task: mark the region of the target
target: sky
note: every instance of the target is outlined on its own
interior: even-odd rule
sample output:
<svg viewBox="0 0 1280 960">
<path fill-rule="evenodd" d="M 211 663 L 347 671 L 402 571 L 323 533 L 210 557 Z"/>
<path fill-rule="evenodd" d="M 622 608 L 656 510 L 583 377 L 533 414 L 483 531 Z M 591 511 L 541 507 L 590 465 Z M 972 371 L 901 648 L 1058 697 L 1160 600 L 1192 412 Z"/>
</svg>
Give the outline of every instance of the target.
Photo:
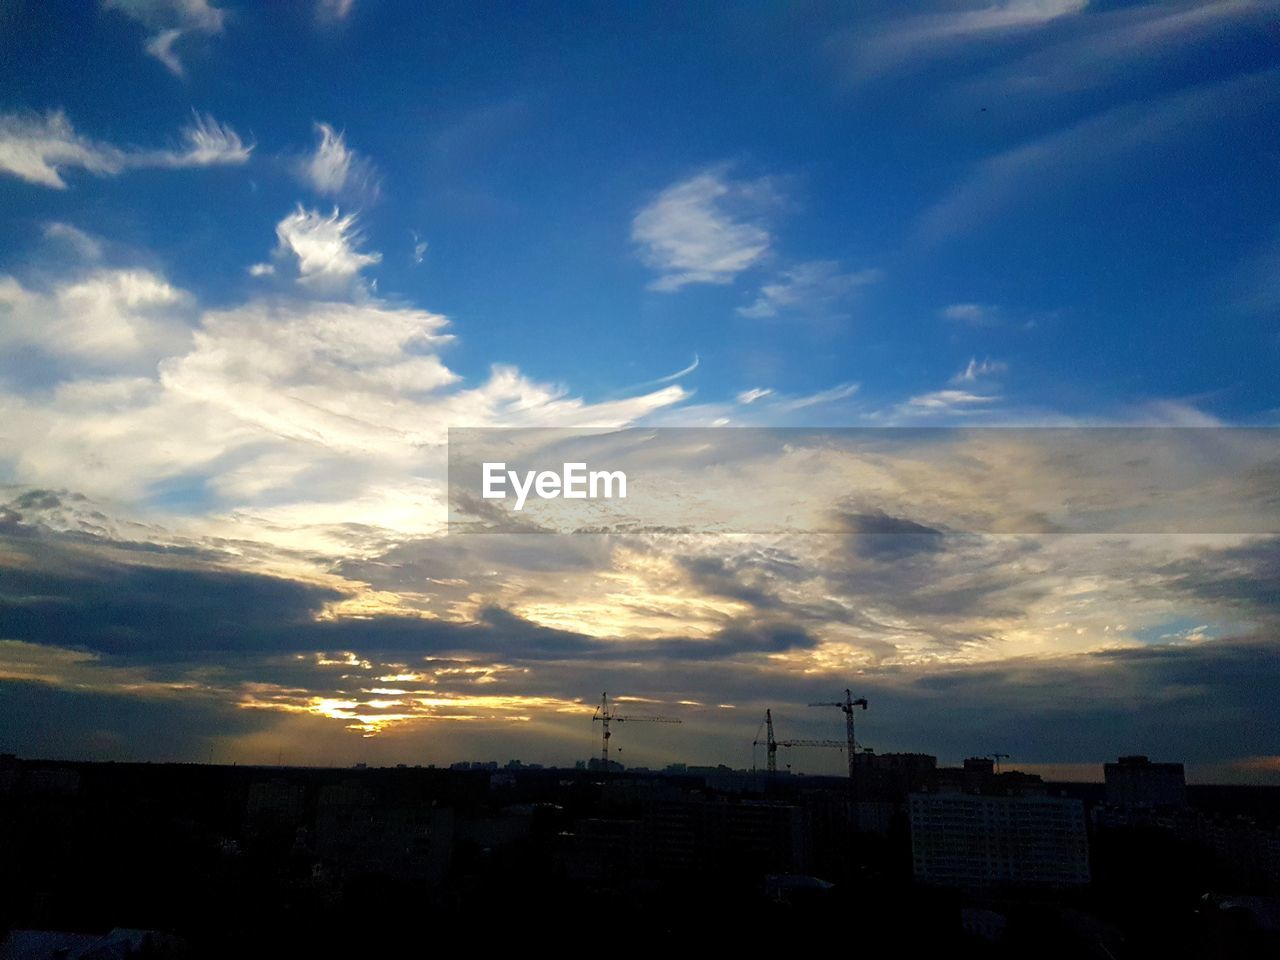
<svg viewBox="0 0 1280 960">
<path fill-rule="evenodd" d="M 1280 426 L 1280 4 L 1258 0 L 1128 3 L 1057 0 L 835 4 L 411 4 L 350 0 L 258 5 L 191 0 L 104 0 L 100 3 L 12 2 L 0 5 L 0 728 L 0 749 L 26 756 L 333 764 L 509 759 L 565 764 L 598 751 L 591 715 L 604 689 L 630 710 L 680 716 L 683 724 L 622 727 L 612 741 L 624 764 L 752 763 L 751 741 L 767 706 L 788 738 L 838 737 L 842 717 L 805 704 L 866 695 L 859 738 L 872 749 L 926 751 L 946 762 L 998 751 L 1045 775 L 1097 780 L 1101 762 L 1129 752 L 1186 762 L 1192 780 L 1280 783 L 1280 554 L 1272 466 L 1253 473 L 1252 525 L 1181 534 L 961 531 L 966 497 L 992 498 L 940 470 L 915 472 L 911 493 L 812 534 L 460 535 L 447 529 L 447 430 L 465 427 L 1148 427 Z M 1062 479 L 1011 442 L 993 460 L 1026 502 Z M 839 772 L 835 750 L 793 756 L 796 771 Z M 1206 440 L 1199 456 L 1233 462 L 1222 440 Z"/>
</svg>

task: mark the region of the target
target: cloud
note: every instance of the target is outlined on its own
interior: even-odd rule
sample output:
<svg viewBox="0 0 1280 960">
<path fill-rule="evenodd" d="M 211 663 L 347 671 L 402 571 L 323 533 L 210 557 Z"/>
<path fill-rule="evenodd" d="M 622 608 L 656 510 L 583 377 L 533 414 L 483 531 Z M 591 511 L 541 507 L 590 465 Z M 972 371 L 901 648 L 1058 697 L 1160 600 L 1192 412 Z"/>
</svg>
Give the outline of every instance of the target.
<svg viewBox="0 0 1280 960">
<path fill-rule="evenodd" d="M 356 249 L 362 238 L 358 230 L 355 214 L 341 216 L 336 207 L 327 217 L 314 210 L 306 210 L 300 205 L 277 224 L 278 254 L 296 258 L 299 283 L 332 290 L 353 282 L 363 268 L 381 262 L 381 254 L 376 252 L 362 253 Z"/>
<path fill-rule="evenodd" d="M 936 58 L 964 51 L 967 47 L 1008 37 L 1018 37 L 1085 10 L 1089 0 L 998 0 L 980 5 L 969 4 L 967 8 L 943 13 L 906 16 L 864 25 L 836 36 L 829 42 L 832 48 L 848 66 L 852 78 L 861 81 Z"/>
<path fill-rule="evenodd" d="M 362 197 L 369 200 L 376 199 L 378 188 L 376 173 L 371 162 L 346 146 L 345 135 L 326 123 L 316 123 L 315 128 L 319 141 L 313 154 L 299 162 L 296 169 L 300 180 L 321 195 Z"/>
<path fill-rule="evenodd" d="M 1030 92 L 1036 93 L 1077 91 L 1105 85 L 1123 76 L 1129 83 L 1146 63 L 1159 61 L 1183 49 L 1194 54 L 1210 36 L 1250 27 L 1261 27 L 1272 14 L 1267 3 L 1256 0 L 1213 0 L 1209 2 L 1156 2 L 1093 12 L 1073 20 L 1071 34 L 992 72 L 989 76 L 972 84 L 974 94 L 984 97 Z"/>
<path fill-rule="evenodd" d="M 353 11 L 355 4 L 355 0 L 317 0 L 316 7 L 316 18 L 323 23 L 332 23 L 345 21 Z"/>
<path fill-rule="evenodd" d="M 975 303 L 955 303 L 944 308 L 941 312 L 942 317 L 948 320 L 964 323 L 975 326 L 989 326 L 995 324 L 995 319 L 999 312 L 997 307 Z"/>
<path fill-rule="evenodd" d="M 108 145 L 96 143 L 78 135 L 62 111 L 52 111 L 43 116 L 11 114 L 0 115 L 0 170 L 35 184 L 62 190 L 67 186 L 61 176 L 61 169 L 78 168 L 99 175 L 118 174 L 124 167 L 123 152 Z"/>
<path fill-rule="evenodd" d="M 202 167 L 227 164 L 241 164 L 247 162 L 253 146 L 244 144 L 240 137 L 230 126 L 220 123 L 209 114 L 194 113 L 193 122 L 182 130 L 183 148 L 179 150 L 157 151 L 142 153 L 131 156 L 128 162 L 133 166 L 184 167 Z"/>
<path fill-rule="evenodd" d="M 776 402 L 777 408 L 784 411 L 794 411 L 827 404 L 852 397 L 860 389 L 858 384 L 849 383 L 839 385 L 812 394 L 785 398 L 778 398 Z"/>
<path fill-rule="evenodd" d="M 351 218 L 300 210 L 281 223 L 282 256 L 298 263 L 300 280 L 292 295 L 275 294 L 201 311 L 194 298 L 153 270 L 78 264 L 70 274 L 40 286 L 0 276 L 0 461 L 17 482 L 64 486 L 134 504 L 164 504 L 200 525 L 204 535 L 273 544 L 268 548 L 348 556 L 404 537 L 440 529 L 443 521 L 444 444 L 449 425 L 626 425 L 685 400 L 689 393 L 672 382 L 607 402 L 587 403 L 560 384 L 535 382 L 511 365 L 494 365 L 488 374 L 464 385 L 441 356 L 452 339 L 442 316 L 376 300 L 362 290 L 352 303 L 326 299 L 333 293 L 347 294 L 371 256 L 354 244 Z M 254 546 L 243 557 L 267 556 Z"/>
<path fill-rule="evenodd" d="M 666 187 L 655 199 L 636 214 L 631 225 L 631 239 L 639 246 L 642 260 L 661 275 L 649 285 L 651 289 L 669 293 L 693 283 L 725 284 L 766 257 L 773 241 L 767 228 L 758 220 L 761 209 L 774 201 L 773 189 L 767 180 L 747 181 L 730 179 L 720 167 Z"/>
<path fill-rule="evenodd" d="M 181 149 L 127 150 L 86 138 L 76 132 L 62 110 L 40 115 L 0 114 L 0 170 L 35 184 L 56 189 L 65 189 L 67 185 L 62 176 L 65 170 L 78 168 L 99 176 L 113 176 L 129 169 L 202 167 L 216 165 L 245 163 L 254 147 L 245 144 L 233 129 L 208 115 L 194 114 L 193 121 L 181 131 L 182 145 Z"/>
<path fill-rule="evenodd" d="M 59 284 L 47 292 L 29 289 L 10 277 L 0 277 L 0 343 L 8 347 L 35 346 L 55 356 L 70 357 L 87 366 L 119 370 L 123 364 L 135 370 L 139 361 L 144 367 L 189 342 L 190 331 L 185 319 L 193 307 L 189 298 L 153 272 L 139 269 L 102 269 Z"/>
<path fill-rule="evenodd" d="M 158 60 L 177 77 L 185 76 L 184 66 L 174 50 L 175 43 L 190 35 L 214 36 L 224 30 L 227 14 L 223 9 L 212 6 L 205 0 L 103 0 L 104 9 L 114 9 L 139 22 L 154 32 L 147 40 L 145 46 L 146 52 Z"/>
<path fill-rule="evenodd" d="M 582 695 L 624 675 L 627 693 L 657 700 L 756 705 L 804 704 L 857 671 L 858 692 L 872 698 L 877 720 L 866 736 L 881 749 L 917 749 L 957 757 L 1006 726 L 1024 732 L 1000 743 L 1027 760 L 1080 760 L 1127 751 L 1128 741 L 1164 730 L 1147 752 L 1220 758 L 1181 726 L 1158 722 L 1184 708 L 1206 716 L 1215 697 L 1259 715 L 1257 671 L 1274 657 L 1265 641 L 1210 641 L 1145 648 L 1131 639 L 1135 628 L 1184 609 L 1196 624 L 1222 622 L 1207 611 L 1268 602 L 1263 586 L 1241 595 L 1240 586 L 1275 567 L 1274 544 L 1190 550 L 1167 536 L 1112 541 L 1101 555 L 1094 539 L 954 536 L 932 521 L 888 511 L 855 508 L 844 512 L 845 534 L 798 538 L 782 546 L 765 538 L 433 537 L 402 540 L 383 551 L 335 565 L 341 580 L 254 575 L 219 561 L 245 549 L 246 540 L 184 551 L 120 542 L 120 534 L 51 534 L 43 520 L 71 507 L 90 519 L 94 511 L 45 489 L 27 492 L 0 508 L 5 603 L 0 608 L 0 678 L 84 696 L 130 698 L 136 709 L 172 718 L 203 703 L 233 704 L 255 731 L 306 717 L 353 737 L 412 735 L 426 723 L 528 721 L 530 751 L 564 762 L 568 743 L 591 711 Z M 687 754 L 722 758 L 741 733 L 711 724 L 691 706 Z M 383 595 L 401 597 L 419 610 L 364 607 Z M 944 727 L 928 719 L 952 699 L 964 702 Z M 213 716 L 192 731 L 201 739 L 227 727 Z M 1051 691 L 1068 684 L 1074 692 L 1072 704 L 1056 706 Z M 250 742 L 230 733 L 231 756 L 246 757 Z M 329 762 L 357 748 L 329 741 Z M 82 639 L 79 651 L 65 646 L 68 634 Z M 1275 753 L 1250 742 L 1248 755 Z M 1225 732 L 1239 717 L 1215 720 Z M 1069 736 L 1069 721 L 1090 727 Z"/>
<path fill-rule="evenodd" d="M 1153 102 L 1129 103 L 1097 114 L 1057 132 L 996 155 L 980 163 L 975 171 L 921 217 L 918 230 L 925 239 L 937 240 L 952 236 L 973 222 L 986 221 L 1028 193 L 1062 188 L 1103 163 L 1113 162 L 1131 152 L 1156 145 L 1219 122 L 1237 112 L 1254 112 L 1260 104 L 1280 98 L 1280 71 L 1270 69 L 1183 91 Z"/>
<path fill-rule="evenodd" d="M 964 415 L 999 400 L 998 396 L 975 393 L 971 391 L 956 389 L 943 389 L 914 396 L 896 407 L 895 411 L 898 416 L 908 418 L 919 415 L 942 416 Z"/>
<path fill-rule="evenodd" d="M 99 239 L 73 225 L 58 221 L 46 223 L 44 230 L 44 235 L 47 239 L 60 241 L 71 247 L 83 260 L 96 261 L 101 259 L 103 252 L 102 244 Z"/>
<path fill-rule="evenodd" d="M 976 358 L 971 358 L 966 367 L 951 378 L 950 383 L 954 385 L 970 383 L 974 383 L 981 379 L 1001 374 L 1007 372 L 1008 364 L 998 361 L 993 361 L 988 358 L 980 362 L 976 361 Z"/>
<path fill-rule="evenodd" d="M 748 405 L 773 394 L 775 392 L 770 388 L 753 388 L 748 390 L 740 392 L 736 397 L 737 402 L 744 405 Z"/>
<path fill-rule="evenodd" d="M 1239 544 L 1220 548 L 1201 547 L 1191 556 L 1174 561 L 1162 567 L 1159 572 L 1167 579 L 1163 585 L 1218 604 L 1238 607 L 1250 616 L 1262 619 L 1272 626 L 1280 626 L 1280 537 L 1256 537 Z"/>
<path fill-rule="evenodd" d="M 184 31 L 177 29 L 165 29 L 149 38 L 145 45 L 146 52 L 158 60 L 176 76 L 180 77 L 184 76 L 184 67 L 174 51 L 173 46 L 183 35 Z"/>
<path fill-rule="evenodd" d="M 614 394 L 627 394 L 639 390 L 647 389 L 664 384 L 672 383 L 696 371 L 701 365 L 700 357 L 695 353 L 691 362 L 686 366 L 674 372 L 650 380 L 620 388 Z"/>
<path fill-rule="evenodd" d="M 798 264 L 781 272 L 773 281 L 762 286 L 755 301 L 750 306 L 738 308 L 737 314 L 750 318 L 772 318 L 782 314 L 795 314 L 814 315 L 829 312 L 854 289 L 875 282 L 882 277 L 881 271 L 872 268 L 853 272 L 844 272 L 836 261 L 812 261 Z"/>
</svg>

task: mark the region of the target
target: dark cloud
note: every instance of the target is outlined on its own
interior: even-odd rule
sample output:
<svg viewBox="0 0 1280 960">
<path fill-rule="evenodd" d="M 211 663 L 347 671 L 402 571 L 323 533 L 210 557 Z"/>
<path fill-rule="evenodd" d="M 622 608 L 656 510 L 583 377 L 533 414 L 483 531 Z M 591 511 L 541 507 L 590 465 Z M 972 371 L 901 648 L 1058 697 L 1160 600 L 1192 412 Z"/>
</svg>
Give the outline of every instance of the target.
<svg viewBox="0 0 1280 960">
<path fill-rule="evenodd" d="M 868 559 L 890 562 L 922 553 L 933 553 L 943 549 L 944 531 L 905 518 L 892 516 L 880 511 L 867 513 L 841 513 L 838 517 L 839 528 L 848 531 L 847 543 L 852 552 L 858 556 Z"/>
<path fill-rule="evenodd" d="M 662 712 L 679 711 L 686 727 L 663 734 L 679 760 L 740 762 L 765 706 L 787 718 L 788 736 L 822 738 L 838 734 L 840 717 L 803 704 L 836 698 L 847 685 L 872 701 L 859 726 L 861 741 L 880 750 L 922 750 L 948 760 L 1000 750 L 1025 763 L 1095 762 L 1130 751 L 1204 764 L 1280 753 L 1280 661 L 1273 635 L 961 666 L 925 660 L 906 667 L 881 652 L 874 661 L 832 654 L 820 671 L 771 656 L 814 649 L 825 627 L 839 623 L 869 633 L 868 646 L 904 628 L 890 617 L 903 617 L 940 649 L 966 641 L 953 618 L 1007 611 L 1019 616 L 1048 588 L 1027 582 L 1023 569 L 1041 547 L 1029 538 L 945 536 L 942 549 L 916 551 L 890 562 L 849 549 L 856 536 L 934 539 L 902 518 L 872 517 L 863 528 L 907 532 L 837 535 L 803 541 L 810 552 L 749 544 L 728 556 L 683 555 L 666 546 L 616 538 L 472 537 L 406 545 L 343 570 L 394 583 L 458 581 L 457 594 L 501 597 L 502 579 L 529 572 L 578 576 L 609 568 L 618 544 L 670 558 L 701 593 L 734 598 L 747 608 L 704 637 L 682 629 L 674 615 L 667 636 L 646 640 L 594 636 L 531 622 L 495 600 L 467 619 L 396 616 L 317 618 L 327 604 L 345 596 L 330 587 L 227 569 L 204 556 L 74 534 L 57 535 L 29 526 L 0 543 L 0 639 L 92 652 L 97 658 L 77 661 L 71 683 L 102 670 L 103 692 L 21 681 L 0 682 L 11 750 L 87 755 L 137 756 L 200 756 L 208 739 L 271 731 L 313 719 L 344 731 L 333 719 L 235 706 L 257 684 L 263 704 L 306 704 L 309 698 L 388 699 L 373 688 L 402 686 L 443 698 L 478 694 L 588 701 L 603 689 L 662 702 Z M 1276 610 L 1277 538 L 1261 538 L 1138 571 L 1154 591 L 1255 611 Z M 530 708 L 522 749 L 562 760 L 586 754 L 590 724 L 579 714 L 553 715 Z M 482 730 L 497 737 L 502 711 L 480 709 L 467 743 L 483 744 Z M 430 736 L 417 722 L 387 729 L 404 743 L 427 743 Z M 39 494 L 27 507 L 60 510 L 58 495 Z M 378 717 L 401 708 L 361 706 L 360 713 Z M 378 678 L 403 672 L 422 675 L 402 683 Z"/>
<path fill-rule="evenodd" d="M 648 656 L 716 658 L 813 646 L 814 636 L 795 624 L 757 620 L 730 622 L 709 641 L 674 635 L 658 641 L 599 639 L 530 622 L 498 606 L 484 607 L 474 621 L 389 615 L 361 618 L 317 619 L 327 603 L 344 598 L 338 590 L 287 579 L 203 565 L 169 566 L 123 561 L 94 550 L 45 542 L 40 545 L 40 562 L 21 563 L 10 568 L 0 586 L 0 637 L 36 644 L 86 650 L 123 662 L 165 664 L 204 662 L 225 664 L 229 655 L 257 654 L 263 656 L 292 652 L 349 651 L 382 657 L 470 654 L 534 662 L 586 657 L 609 659 Z"/>
<path fill-rule="evenodd" d="M 0 712 L 6 719 L 0 727 L 0 751 L 31 757 L 74 759 L 150 760 L 207 758 L 210 745 L 216 740 L 241 736 L 271 727 L 276 718 L 261 712 L 239 709 L 235 705 L 210 698 L 145 698 L 137 696 L 63 689 L 45 683 L 0 681 Z"/>
<path fill-rule="evenodd" d="M 90 550 L 46 544 L 40 544 L 39 561 L 9 566 L 0 585 L 0 636 L 8 639 L 77 648 L 120 657 L 184 659 L 210 652 L 280 649 L 291 628 L 306 625 L 327 602 L 341 598 L 337 591 L 285 579 L 209 567 L 190 567 L 121 562 Z"/>
<path fill-rule="evenodd" d="M 806 571 L 792 558 L 777 551 L 754 551 L 748 554 L 728 557 L 708 555 L 678 557 L 678 562 L 687 573 L 691 583 L 708 593 L 746 603 L 758 610 L 775 610 L 786 606 L 776 593 L 779 585 L 813 577 L 812 571 Z"/>
<path fill-rule="evenodd" d="M 1239 545 L 1222 548 L 1201 548 L 1193 557 L 1181 559 L 1160 567 L 1156 572 L 1166 579 L 1159 585 L 1162 590 L 1172 589 L 1200 599 L 1232 606 L 1250 614 L 1273 618 L 1280 617 L 1280 537 L 1269 536 L 1256 538 Z"/>
</svg>

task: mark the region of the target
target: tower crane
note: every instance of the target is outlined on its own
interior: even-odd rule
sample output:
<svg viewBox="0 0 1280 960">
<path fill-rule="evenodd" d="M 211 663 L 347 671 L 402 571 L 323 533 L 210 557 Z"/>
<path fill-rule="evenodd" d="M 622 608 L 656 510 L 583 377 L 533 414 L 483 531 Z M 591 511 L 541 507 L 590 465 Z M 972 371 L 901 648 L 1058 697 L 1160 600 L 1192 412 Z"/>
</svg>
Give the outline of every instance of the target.
<svg viewBox="0 0 1280 960">
<path fill-rule="evenodd" d="M 844 701 L 810 703 L 810 707 L 823 706 L 832 706 L 839 707 L 845 715 L 846 722 L 847 751 L 849 774 L 851 781 L 855 778 L 856 750 L 854 708 L 859 706 L 865 711 L 867 707 L 867 700 L 863 698 L 852 699 L 851 691 L 846 688 Z"/>
<path fill-rule="evenodd" d="M 778 745 L 774 735 L 773 723 L 770 709 L 766 709 L 765 719 L 763 725 L 766 731 L 767 771 L 771 774 L 776 773 L 776 754 Z M 753 770 L 755 761 L 755 749 L 760 743 L 760 731 L 758 727 L 756 738 L 753 742 Z"/>
<path fill-rule="evenodd" d="M 601 703 L 596 709 L 592 722 L 600 721 L 602 728 L 602 758 L 604 770 L 608 771 L 609 757 L 609 744 L 612 734 L 610 728 L 612 722 L 622 723 L 628 721 L 633 722 L 682 723 L 681 719 L 657 715 L 621 715 L 616 712 L 616 706 L 611 707 L 607 697 L 607 692 L 603 692 Z"/>
<path fill-rule="evenodd" d="M 766 732 L 767 769 L 770 774 L 776 773 L 776 755 L 778 746 L 790 748 L 795 747 L 821 747 L 844 748 L 845 744 L 839 741 L 831 740 L 791 739 L 780 741 L 775 740 L 773 723 L 771 715 L 771 709 L 767 709 L 765 720 L 763 724 Z M 753 751 L 760 743 L 758 730 L 756 739 L 753 743 Z"/>
</svg>

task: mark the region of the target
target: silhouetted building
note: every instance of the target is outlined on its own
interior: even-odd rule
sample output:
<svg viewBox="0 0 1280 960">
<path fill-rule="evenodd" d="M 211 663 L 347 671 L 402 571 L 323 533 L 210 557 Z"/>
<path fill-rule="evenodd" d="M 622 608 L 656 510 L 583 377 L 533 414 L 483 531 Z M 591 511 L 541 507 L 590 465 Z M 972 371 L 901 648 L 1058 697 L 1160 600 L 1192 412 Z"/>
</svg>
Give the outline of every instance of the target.
<svg viewBox="0 0 1280 960">
<path fill-rule="evenodd" d="M 658 802 L 644 821 L 649 855 L 658 873 L 711 873 L 739 868 L 764 872 L 807 873 L 810 858 L 809 841 L 811 833 L 807 811 L 795 805 L 761 801 L 734 802 L 688 798 Z"/>
<path fill-rule="evenodd" d="M 127 960 L 131 958 L 176 958 L 189 956 L 187 945 L 180 938 L 157 931 L 117 928 L 104 935 L 41 930 L 12 930 L 0 943 L 0 960 Z"/>
<path fill-rule="evenodd" d="M 970 757 L 963 760 L 963 770 L 967 773 L 981 777 L 988 777 L 994 775 L 994 759 L 987 757 Z"/>
<path fill-rule="evenodd" d="M 959 793 L 912 794 L 908 800 L 914 875 L 918 881 L 933 885 L 968 888 L 1003 887 L 1065 887 L 1089 882 L 1088 845 L 1083 805 L 1079 800 L 1045 796 L 1006 796 Z"/>
<path fill-rule="evenodd" d="M 637 818 L 580 820 L 572 832 L 561 837 L 561 855 L 568 875 L 577 879 L 601 881 L 616 873 L 611 882 L 618 886 L 619 878 L 746 875 L 807 872 L 810 862 L 811 825 L 807 809 L 789 803 L 701 798 L 668 794 L 666 790 L 642 803 L 642 814 Z"/>
<path fill-rule="evenodd" d="M 351 871 L 405 878 L 441 879 L 448 865 L 453 837 L 453 813 L 451 809 L 429 806 L 416 801 L 400 802 L 376 796 L 357 781 L 347 781 L 321 788 L 316 813 L 316 852 L 323 859 Z"/>
<path fill-rule="evenodd" d="M 1153 763 L 1145 756 L 1135 755 L 1120 757 L 1118 762 L 1104 764 L 1104 774 L 1107 803 L 1120 806 L 1180 807 L 1185 805 L 1186 797 L 1184 766 L 1180 763 Z"/>
<path fill-rule="evenodd" d="M 855 783 L 858 791 L 863 797 L 900 800 L 910 792 L 928 790 L 933 782 L 937 768 L 936 756 L 917 753 L 888 753 L 878 754 L 868 749 L 855 755 Z"/>
</svg>

